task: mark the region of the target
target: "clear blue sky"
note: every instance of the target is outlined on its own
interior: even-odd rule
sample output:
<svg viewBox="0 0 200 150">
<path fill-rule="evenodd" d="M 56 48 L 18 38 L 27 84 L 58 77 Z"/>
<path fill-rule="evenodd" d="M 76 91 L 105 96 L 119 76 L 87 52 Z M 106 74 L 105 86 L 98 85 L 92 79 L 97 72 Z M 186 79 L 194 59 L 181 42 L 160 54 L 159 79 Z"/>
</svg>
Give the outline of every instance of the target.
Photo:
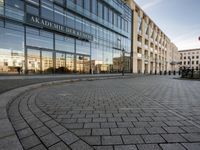
<svg viewBox="0 0 200 150">
<path fill-rule="evenodd" d="M 200 0 L 135 0 L 135 1 L 146 13 L 160 28 L 171 40 L 173 42 L 178 46 L 179 50 L 184 49 L 196 48 L 200 48 L 200 40 L 199 42 L 198 38 L 200 35 Z"/>
</svg>

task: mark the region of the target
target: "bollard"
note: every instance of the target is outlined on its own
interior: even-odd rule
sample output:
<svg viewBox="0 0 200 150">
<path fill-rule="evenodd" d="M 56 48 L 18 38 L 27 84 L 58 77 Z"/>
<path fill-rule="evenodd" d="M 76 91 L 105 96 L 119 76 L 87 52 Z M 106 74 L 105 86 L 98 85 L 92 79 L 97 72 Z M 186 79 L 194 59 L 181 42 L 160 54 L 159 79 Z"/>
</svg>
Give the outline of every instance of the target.
<svg viewBox="0 0 200 150">
<path fill-rule="evenodd" d="M 176 75 L 176 71 L 174 71 L 173 74 Z"/>
<path fill-rule="evenodd" d="M 162 75 L 162 71 L 160 71 L 160 75 Z"/>
<path fill-rule="evenodd" d="M 171 75 L 171 71 L 169 71 L 168 74 Z"/>
<path fill-rule="evenodd" d="M 165 69 L 164 74 L 165 76 L 167 74 Z"/>
</svg>

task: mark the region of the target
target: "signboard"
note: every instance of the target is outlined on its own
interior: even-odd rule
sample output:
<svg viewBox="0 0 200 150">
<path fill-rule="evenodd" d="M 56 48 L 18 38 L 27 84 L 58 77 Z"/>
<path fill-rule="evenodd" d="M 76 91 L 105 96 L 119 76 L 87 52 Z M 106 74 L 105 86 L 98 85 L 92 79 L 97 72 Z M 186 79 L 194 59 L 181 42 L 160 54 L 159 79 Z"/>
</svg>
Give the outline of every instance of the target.
<svg viewBox="0 0 200 150">
<path fill-rule="evenodd" d="M 74 36 L 80 39 L 91 41 L 93 40 L 93 36 L 90 34 L 85 33 L 81 31 L 70 28 L 56 23 L 45 19 L 41 18 L 40 17 L 29 14 L 27 14 L 26 19 L 27 23 L 32 24 L 30 25 L 35 25 L 43 28 L 47 28 L 53 30 L 63 33 Z"/>
</svg>

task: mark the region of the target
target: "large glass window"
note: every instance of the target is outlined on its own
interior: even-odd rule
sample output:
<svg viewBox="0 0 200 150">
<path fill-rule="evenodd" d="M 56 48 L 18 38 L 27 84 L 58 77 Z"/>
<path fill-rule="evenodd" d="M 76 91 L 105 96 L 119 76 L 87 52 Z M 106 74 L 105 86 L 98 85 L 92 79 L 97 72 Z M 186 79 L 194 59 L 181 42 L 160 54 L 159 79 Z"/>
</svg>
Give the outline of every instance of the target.
<svg viewBox="0 0 200 150">
<path fill-rule="evenodd" d="M 83 7 L 83 0 L 76 0 L 76 4 L 81 7 Z"/>
<path fill-rule="evenodd" d="M 83 32 L 89 33 L 90 35 L 90 28 L 91 30 L 90 22 L 89 22 L 85 20 L 83 20 Z"/>
<path fill-rule="evenodd" d="M 90 1 L 92 0 L 84 0 L 84 9 L 88 10 L 89 12 L 90 10 Z"/>
<path fill-rule="evenodd" d="M 111 9 L 109 9 L 109 21 L 112 25 L 113 23 L 113 13 Z"/>
<path fill-rule="evenodd" d="M 56 72 L 59 73 L 65 73 L 66 71 L 65 64 L 66 66 L 65 59 L 65 53 L 58 53 L 57 51 L 56 56 Z"/>
<path fill-rule="evenodd" d="M 57 3 L 63 5 L 64 4 L 64 0 L 53 0 Z"/>
<path fill-rule="evenodd" d="M 74 55 L 70 54 L 66 54 L 66 68 L 67 72 L 71 73 L 72 72 L 74 71 Z"/>
<path fill-rule="evenodd" d="M 65 16 L 63 8 L 56 5 L 54 5 L 54 20 L 55 22 L 63 25 L 64 24 L 64 20 Z"/>
<path fill-rule="evenodd" d="M 41 17 L 49 20 L 53 20 L 53 5 L 52 1 L 48 0 L 41 0 Z"/>
<path fill-rule="evenodd" d="M 3 27 L 4 25 L 4 21 L 0 19 L 0 27 Z"/>
<path fill-rule="evenodd" d="M 23 0 L 6 0 L 6 6 L 10 6 L 14 8 L 17 8 L 21 10 L 24 10 L 24 4 Z"/>
<path fill-rule="evenodd" d="M 90 71 L 90 58 L 88 56 L 78 55 L 76 57 L 76 71 L 79 73 L 89 73 Z"/>
<path fill-rule="evenodd" d="M 26 8 L 27 13 L 32 14 L 36 16 L 39 16 L 39 8 L 37 6 L 33 6 L 28 4 L 27 3 Z"/>
<path fill-rule="evenodd" d="M 102 3 L 98 2 L 98 16 L 102 18 L 103 18 L 103 7 Z"/>
<path fill-rule="evenodd" d="M 53 34 L 49 32 L 43 31 L 42 30 L 40 31 L 37 29 L 27 27 L 26 30 L 26 44 L 29 46 L 44 48 L 49 49 L 53 49 Z"/>
<path fill-rule="evenodd" d="M 53 73 L 53 53 L 49 51 L 42 51 L 42 69 L 43 73 Z"/>
<path fill-rule="evenodd" d="M 40 73 L 41 67 L 41 63 L 40 59 L 41 61 L 40 55 L 40 51 L 38 50 L 31 49 L 27 49 L 27 67 L 28 67 L 27 69 L 28 73 Z"/>
<path fill-rule="evenodd" d="M 76 41 L 76 53 L 90 55 L 90 43 L 88 42 L 77 40 Z"/>
<path fill-rule="evenodd" d="M 28 2 L 34 5 L 40 6 L 39 5 L 39 0 L 26 0 L 26 2 Z"/>
<path fill-rule="evenodd" d="M 0 72 L 8 72 L 12 73 L 25 70 L 24 69 L 24 33 L 20 31 L 13 30 L 0 27 Z"/>
<path fill-rule="evenodd" d="M 122 29 L 121 22 L 121 18 L 122 17 L 118 16 L 118 26 L 117 24 L 118 28 Z"/>
<path fill-rule="evenodd" d="M 71 28 L 74 28 L 75 24 L 75 18 L 74 14 L 67 12 L 67 14 L 66 25 Z"/>
<path fill-rule="evenodd" d="M 82 31 L 82 27 L 83 23 L 82 22 L 82 18 L 78 17 L 76 17 L 75 28 L 76 29 L 80 31 Z"/>
<path fill-rule="evenodd" d="M 96 15 L 97 15 L 97 0 L 92 0 L 92 13 Z"/>
<path fill-rule="evenodd" d="M 3 9 L 4 5 L 4 0 L 0 0 L 0 15 L 3 15 L 4 13 L 4 7 Z"/>
<path fill-rule="evenodd" d="M 24 2 L 21 0 L 7 0 L 5 1 L 6 5 L 6 16 L 9 17 L 14 18 L 12 19 L 23 20 L 24 18 Z"/>
<path fill-rule="evenodd" d="M 109 19 L 108 7 L 104 6 L 104 20 L 109 21 L 108 19 Z"/>
<path fill-rule="evenodd" d="M 114 25 L 117 26 L 118 22 L 117 19 L 117 15 L 118 14 L 114 13 L 114 19 L 113 17 L 114 21 Z"/>
<path fill-rule="evenodd" d="M 71 52 L 74 53 L 75 49 L 75 40 L 73 38 L 67 37 L 60 35 L 56 34 L 55 37 L 55 49 L 61 51 Z"/>
</svg>

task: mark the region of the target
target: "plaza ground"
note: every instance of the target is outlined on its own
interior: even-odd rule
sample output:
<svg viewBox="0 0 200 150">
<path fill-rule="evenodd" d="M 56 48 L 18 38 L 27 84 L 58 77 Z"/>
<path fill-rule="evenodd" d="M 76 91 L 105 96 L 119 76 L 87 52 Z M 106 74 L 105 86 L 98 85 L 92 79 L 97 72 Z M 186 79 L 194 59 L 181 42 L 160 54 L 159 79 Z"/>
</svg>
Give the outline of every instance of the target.
<svg viewBox="0 0 200 150">
<path fill-rule="evenodd" d="M 144 76 L 131 78 L 99 80 L 95 81 L 83 81 L 43 87 L 28 91 L 24 93 L 15 99 L 8 109 L 8 115 L 19 140 L 25 150 L 41 150 L 45 149 L 54 150 L 59 148 L 63 149 L 82 150 L 88 150 L 92 149 L 103 150 L 178 150 L 200 150 L 200 81 L 182 80 L 174 79 L 173 76 Z"/>
</svg>

